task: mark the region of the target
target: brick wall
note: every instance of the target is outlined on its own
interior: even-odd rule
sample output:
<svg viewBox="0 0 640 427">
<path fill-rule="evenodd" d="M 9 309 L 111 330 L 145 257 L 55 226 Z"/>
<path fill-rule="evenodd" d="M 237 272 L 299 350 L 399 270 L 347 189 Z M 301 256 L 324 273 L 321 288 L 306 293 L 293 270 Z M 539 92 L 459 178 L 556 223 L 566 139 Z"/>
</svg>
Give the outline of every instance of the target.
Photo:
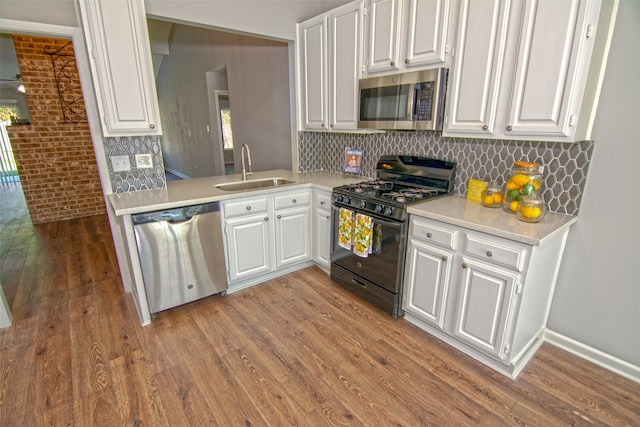
<svg viewBox="0 0 640 427">
<path fill-rule="evenodd" d="M 9 135 L 30 214 L 34 224 L 106 213 L 99 175 L 91 137 L 84 108 L 84 103 L 72 47 L 69 40 L 14 35 L 13 38 L 23 81 L 27 90 L 26 97 L 32 120 L 31 125 L 8 127 Z M 72 56 L 58 57 L 57 64 L 67 64 L 59 74 L 63 76 L 59 80 L 64 98 L 70 105 L 63 110 L 60 99 L 51 57 L 47 52 L 58 51 Z"/>
</svg>

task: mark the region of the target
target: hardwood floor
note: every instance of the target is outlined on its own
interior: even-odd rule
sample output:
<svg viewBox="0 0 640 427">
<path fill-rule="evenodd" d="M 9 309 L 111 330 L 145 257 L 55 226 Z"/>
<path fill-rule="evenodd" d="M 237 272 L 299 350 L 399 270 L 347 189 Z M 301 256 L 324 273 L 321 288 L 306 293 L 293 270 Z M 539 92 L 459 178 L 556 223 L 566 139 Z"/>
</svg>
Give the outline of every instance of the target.
<svg viewBox="0 0 640 427">
<path fill-rule="evenodd" d="M 74 425 L 79 426 L 284 426 L 352 425 L 356 426 L 481 425 L 640 425 L 640 385 L 549 345 L 544 345 L 517 381 L 511 381 L 462 354 L 401 319 L 395 320 L 334 285 L 324 273 L 313 267 L 232 294 L 207 298 L 157 315 L 150 326 L 141 328 L 130 295 L 123 295 L 107 218 L 99 216 L 34 226 L 24 216 L 26 209 L 0 189 L 2 285 L 13 311 L 14 324 L 0 331 L 0 426 Z"/>
</svg>

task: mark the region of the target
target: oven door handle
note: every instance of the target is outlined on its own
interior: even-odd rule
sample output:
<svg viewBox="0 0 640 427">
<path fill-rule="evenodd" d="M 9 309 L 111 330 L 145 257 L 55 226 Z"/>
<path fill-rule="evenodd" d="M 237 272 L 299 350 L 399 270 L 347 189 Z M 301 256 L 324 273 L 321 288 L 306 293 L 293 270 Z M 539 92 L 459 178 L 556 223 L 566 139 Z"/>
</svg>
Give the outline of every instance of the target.
<svg viewBox="0 0 640 427">
<path fill-rule="evenodd" d="M 392 228 L 396 228 L 398 229 L 402 227 L 402 221 L 390 221 L 382 219 L 374 215 L 369 214 L 364 212 L 360 212 L 366 215 L 371 217 L 373 222 Z M 332 204 L 333 211 L 336 211 L 336 215 L 339 215 L 340 206 L 336 205 L 337 204 Z M 349 209 L 356 213 L 359 213 L 355 210 Z"/>
</svg>

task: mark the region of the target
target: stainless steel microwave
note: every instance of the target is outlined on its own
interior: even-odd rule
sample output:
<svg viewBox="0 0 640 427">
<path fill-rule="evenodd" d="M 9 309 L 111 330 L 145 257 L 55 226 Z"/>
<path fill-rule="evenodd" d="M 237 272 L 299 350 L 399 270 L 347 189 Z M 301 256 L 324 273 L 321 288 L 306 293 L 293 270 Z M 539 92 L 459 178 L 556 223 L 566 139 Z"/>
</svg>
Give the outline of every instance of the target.
<svg viewBox="0 0 640 427">
<path fill-rule="evenodd" d="M 444 116 L 444 104 L 448 73 L 448 68 L 436 68 L 427 70 L 361 79 L 359 83 L 359 113 L 358 128 L 365 128 L 393 130 L 431 130 L 442 131 Z"/>
</svg>

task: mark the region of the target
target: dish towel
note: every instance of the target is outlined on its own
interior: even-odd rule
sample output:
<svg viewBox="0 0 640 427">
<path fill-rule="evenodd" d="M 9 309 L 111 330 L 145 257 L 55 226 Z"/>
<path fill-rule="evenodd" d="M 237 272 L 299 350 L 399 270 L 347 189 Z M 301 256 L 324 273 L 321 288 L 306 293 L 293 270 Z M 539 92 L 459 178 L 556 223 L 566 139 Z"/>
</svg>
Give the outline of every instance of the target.
<svg viewBox="0 0 640 427">
<path fill-rule="evenodd" d="M 368 257 L 368 255 L 371 251 L 372 247 L 373 227 L 373 222 L 371 217 L 363 214 L 357 213 L 355 217 L 355 222 L 353 236 L 353 253 L 361 257 Z"/>
<path fill-rule="evenodd" d="M 354 213 L 350 210 L 345 208 L 340 208 L 339 215 L 338 245 L 348 250 L 351 250 L 353 241 L 353 231 L 354 227 L 353 220 Z"/>
</svg>

